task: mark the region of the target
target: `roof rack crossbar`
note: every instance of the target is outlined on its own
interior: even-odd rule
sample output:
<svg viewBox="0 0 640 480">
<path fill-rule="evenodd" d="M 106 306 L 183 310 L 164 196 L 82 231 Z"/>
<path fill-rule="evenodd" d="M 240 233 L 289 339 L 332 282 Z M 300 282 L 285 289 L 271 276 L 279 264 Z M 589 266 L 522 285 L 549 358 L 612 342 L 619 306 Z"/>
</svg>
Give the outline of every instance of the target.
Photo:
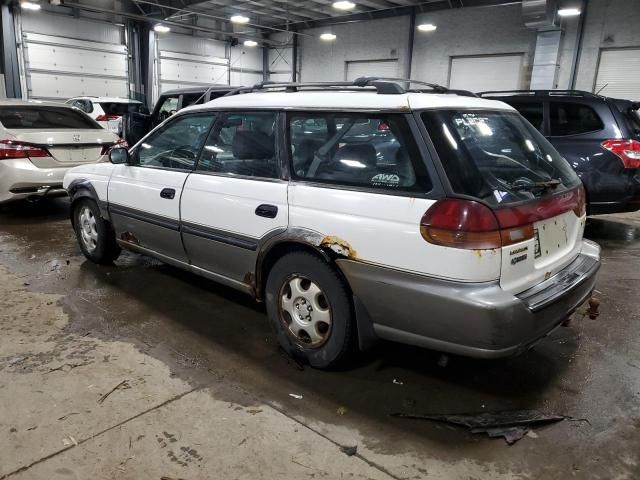
<svg viewBox="0 0 640 480">
<path fill-rule="evenodd" d="M 259 91 L 265 91 L 271 89 L 284 89 L 285 91 L 294 92 L 304 89 L 340 89 L 340 88 L 352 90 L 365 89 L 374 89 L 379 94 L 401 94 L 409 92 L 422 91 L 426 91 L 423 89 L 413 89 L 402 87 L 401 82 L 408 85 L 413 84 L 425 86 L 435 93 L 445 93 L 450 92 L 446 87 L 436 84 L 408 79 L 385 77 L 360 77 L 352 81 L 326 82 L 295 82 L 297 83 L 286 82 L 264 81 L 249 87 L 241 87 L 230 92 L 225 96 L 228 96 Z"/>
</svg>

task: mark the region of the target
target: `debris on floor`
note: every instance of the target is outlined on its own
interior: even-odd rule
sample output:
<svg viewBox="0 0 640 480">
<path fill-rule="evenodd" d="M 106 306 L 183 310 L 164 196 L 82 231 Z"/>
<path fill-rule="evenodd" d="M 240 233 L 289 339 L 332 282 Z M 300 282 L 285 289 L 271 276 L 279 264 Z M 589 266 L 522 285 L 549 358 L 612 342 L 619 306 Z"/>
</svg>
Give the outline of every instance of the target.
<svg viewBox="0 0 640 480">
<path fill-rule="evenodd" d="M 120 389 L 125 389 L 130 388 L 130 386 L 128 382 L 128 380 L 124 380 L 121 382 L 108 392 L 100 397 L 98 400 L 98 404 L 102 404 L 111 394 Z"/>
<path fill-rule="evenodd" d="M 348 413 L 348 409 L 346 407 L 340 406 L 342 407 L 338 407 L 336 414 L 337 412 L 337 414 L 342 416 Z"/>
<path fill-rule="evenodd" d="M 589 301 L 589 307 L 587 311 L 587 313 L 590 319 L 595 319 L 599 316 L 599 312 L 600 300 L 594 297 L 592 297 Z"/>
<path fill-rule="evenodd" d="M 357 451 L 357 445 L 355 446 L 340 446 L 340 450 L 348 456 L 351 456 L 356 455 Z"/>
<path fill-rule="evenodd" d="M 303 399 L 303 396 L 298 394 L 290 393 L 289 396 L 296 399 Z"/>
<path fill-rule="evenodd" d="M 503 437 L 510 446 L 521 439 L 531 431 L 531 427 L 554 423 L 570 418 L 563 415 L 546 414 L 533 410 L 519 410 L 517 411 L 487 412 L 467 414 L 456 414 L 424 415 L 404 413 L 395 413 L 390 416 L 401 418 L 428 420 L 466 427 L 474 434 L 479 433 L 485 433 L 491 438 Z"/>
<path fill-rule="evenodd" d="M 405 383 L 401 381 L 394 378 L 393 380 L 393 384 L 398 385 L 402 385 Z"/>
</svg>

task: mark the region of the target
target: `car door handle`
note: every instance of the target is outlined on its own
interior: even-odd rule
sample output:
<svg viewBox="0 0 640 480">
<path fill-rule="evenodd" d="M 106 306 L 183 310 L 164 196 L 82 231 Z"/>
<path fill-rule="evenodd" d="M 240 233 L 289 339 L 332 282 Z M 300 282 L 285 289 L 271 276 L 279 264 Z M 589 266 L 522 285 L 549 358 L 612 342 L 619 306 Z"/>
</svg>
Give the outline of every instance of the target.
<svg viewBox="0 0 640 480">
<path fill-rule="evenodd" d="M 261 204 L 256 208 L 255 213 L 258 216 L 269 218 L 274 218 L 277 216 L 278 208 L 277 206 L 266 204 Z"/>
<path fill-rule="evenodd" d="M 173 199 L 175 198 L 176 190 L 172 188 L 164 188 L 160 193 L 160 197 L 166 199 Z"/>
</svg>

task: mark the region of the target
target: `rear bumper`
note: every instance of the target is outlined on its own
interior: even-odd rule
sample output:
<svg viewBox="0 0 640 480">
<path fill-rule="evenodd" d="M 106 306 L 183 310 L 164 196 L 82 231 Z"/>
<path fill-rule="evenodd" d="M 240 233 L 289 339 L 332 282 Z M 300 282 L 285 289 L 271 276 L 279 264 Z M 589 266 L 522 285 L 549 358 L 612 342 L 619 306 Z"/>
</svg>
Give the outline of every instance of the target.
<svg viewBox="0 0 640 480">
<path fill-rule="evenodd" d="M 63 179 L 68 167 L 58 168 L 38 168 L 28 159 L 12 159 L 10 160 L 0 160 L 0 203 L 23 199 L 36 196 L 58 196 L 67 194 L 62 187 Z"/>
<path fill-rule="evenodd" d="M 585 241 L 580 255 L 562 271 L 531 289 L 516 296 L 505 292 L 497 282 L 479 283 L 466 283 L 441 280 L 346 260 L 338 261 L 356 296 L 366 309 L 372 321 L 375 334 L 381 338 L 455 354 L 481 358 L 496 358 L 520 354 L 557 327 L 589 297 L 595 286 L 596 274 L 600 266 L 600 250 L 596 243 Z"/>
</svg>

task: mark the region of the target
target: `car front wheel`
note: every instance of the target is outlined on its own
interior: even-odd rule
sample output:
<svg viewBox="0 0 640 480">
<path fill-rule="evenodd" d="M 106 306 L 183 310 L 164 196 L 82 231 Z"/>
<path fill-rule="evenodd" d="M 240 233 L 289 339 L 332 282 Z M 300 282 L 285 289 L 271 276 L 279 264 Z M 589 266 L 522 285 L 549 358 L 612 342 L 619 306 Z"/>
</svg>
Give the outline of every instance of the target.
<svg viewBox="0 0 640 480">
<path fill-rule="evenodd" d="M 334 268 L 316 256 L 305 252 L 296 252 L 284 256 L 275 263 L 268 276 L 266 287 L 266 300 L 267 312 L 280 344 L 289 355 L 302 360 L 317 368 L 327 368 L 336 366 L 344 361 L 352 349 L 354 338 L 354 316 L 349 291 L 343 279 Z"/>
<path fill-rule="evenodd" d="M 110 223 L 101 217 L 97 204 L 93 201 L 89 199 L 83 199 L 76 203 L 74 207 L 74 226 L 78 242 L 82 251 L 86 258 L 97 264 L 111 264 L 119 255 L 121 251 L 115 240 L 115 235 Z"/>
</svg>

